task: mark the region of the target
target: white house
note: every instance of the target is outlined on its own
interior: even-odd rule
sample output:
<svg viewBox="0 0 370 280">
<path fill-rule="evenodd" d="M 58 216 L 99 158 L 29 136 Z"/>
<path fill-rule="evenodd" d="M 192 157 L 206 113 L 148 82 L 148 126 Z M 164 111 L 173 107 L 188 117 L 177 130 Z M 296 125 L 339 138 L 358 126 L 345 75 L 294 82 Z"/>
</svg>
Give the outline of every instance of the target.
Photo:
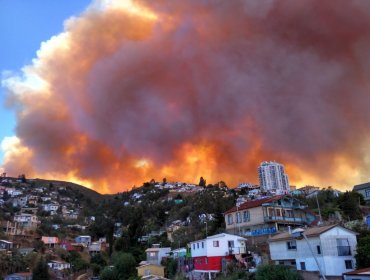
<svg viewBox="0 0 370 280">
<path fill-rule="evenodd" d="M 297 239 L 293 238 L 292 234 L 287 232 L 276 235 L 269 240 L 269 244 L 271 259 L 278 264 L 282 264 L 292 266 L 298 270 L 315 271 L 319 271 L 314 256 L 316 257 L 321 269 L 326 276 L 340 276 L 344 273 L 351 271 L 355 268 L 355 258 L 357 241 L 356 240 L 356 233 L 338 225 L 325 226 L 306 229 L 304 232 L 313 251 L 312 255 L 307 241 L 303 238 Z"/>
<path fill-rule="evenodd" d="M 50 261 L 48 264 L 49 268 L 55 270 L 60 270 L 69 269 L 70 267 L 70 263 L 59 261 Z"/>
<path fill-rule="evenodd" d="M 350 272 L 344 273 L 343 276 L 344 280 L 370 280 L 370 268 L 363 268 L 365 269 L 361 269 Z"/>
<path fill-rule="evenodd" d="M 35 228 L 41 222 L 37 219 L 39 218 L 35 215 L 23 213 L 24 214 L 15 215 L 13 220 L 23 227 L 28 228 Z"/>
<path fill-rule="evenodd" d="M 169 257 L 169 253 L 170 253 L 171 249 L 170 247 L 160 248 L 160 245 L 158 244 L 152 244 L 153 247 L 146 250 L 147 258 L 147 263 L 153 264 L 160 265 L 163 258 L 165 257 Z"/>
<path fill-rule="evenodd" d="M 44 204 L 43 207 L 43 211 L 50 213 L 50 215 L 56 215 L 58 208 L 59 210 L 59 205 L 55 203 L 50 203 L 48 204 Z"/>
<path fill-rule="evenodd" d="M 223 233 L 211 236 L 210 236 L 205 239 L 190 242 L 191 254 L 193 261 L 194 265 L 194 269 L 196 272 L 215 273 L 222 271 L 222 263 L 228 260 L 230 260 L 235 256 L 240 255 L 246 253 L 246 239 L 240 236 Z"/>
</svg>

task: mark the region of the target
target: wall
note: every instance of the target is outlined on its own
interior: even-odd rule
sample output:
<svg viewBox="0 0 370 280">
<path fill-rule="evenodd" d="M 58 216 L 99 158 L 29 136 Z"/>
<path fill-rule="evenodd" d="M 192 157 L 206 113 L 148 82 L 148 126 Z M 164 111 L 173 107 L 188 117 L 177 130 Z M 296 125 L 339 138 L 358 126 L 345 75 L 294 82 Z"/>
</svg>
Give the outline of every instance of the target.
<svg viewBox="0 0 370 280">
<path fill-rule="evenodd" d="M 241 213 L 242 221 L 242 223 L 237 224 L 236 221 L 236 212 L 229 214 L 233 215 L 233 223 L 229 226 L 227 218 L 228 214 L 225 215 L 225 218 L 226 230 L 231 233 L 236 234 L 238 233 L 239 227 L 243 228 L 247 228 L 254 225 L 263 224 L 264 222 L 264 218 L 262 209 L 262 206 L 258 207 L 238 211 Z M 249 211 L 250 215 L 250 221 L 246 222 L 243 222 L 243 211 Z"/>
<path fill-rule="evenodd" d="M 355 234 L 349 231 L 339 227 L 336 227 L 324 233 L 320 236 L 324 257 L 326 273 L 328 275 L 342 275 L 342 273 L 348 272 L 354 270 L 356 265 L 355 258 L 357 242 Z M 337 238 L 347 238 L 349 242 L 351 249 L 351 256 L 338 256 L 337 242 Z M 345 260 L 352 260 L 353 265 L 353 269 L 345 269 Z"/>
<path fill-rule="evenodd" d="M 163 266 L 151 265 L 145 265 L 137 268 L 138 272 L 138 276 L 143 276 L 147 275 L 144 273 L 147 272 L 149 269 L 149 273 L 152 275 L 155 275 L 164 277 L 164 268 Z"/>
</svg>

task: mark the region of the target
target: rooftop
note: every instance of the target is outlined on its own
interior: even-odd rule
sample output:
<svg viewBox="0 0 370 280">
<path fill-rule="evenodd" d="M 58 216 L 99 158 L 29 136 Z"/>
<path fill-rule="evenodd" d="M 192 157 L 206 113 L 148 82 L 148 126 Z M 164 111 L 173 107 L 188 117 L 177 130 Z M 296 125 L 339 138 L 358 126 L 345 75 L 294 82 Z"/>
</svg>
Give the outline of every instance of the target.
<svg viewBox="0 0 370 280">
<path fill-rule="evenodd" d="M 358 191 L 363 189 L 370 188 L 370 182 L 366 183 L 360 184 L 359 185 L 355 185 L 353 188 L 354 191 Z"/>
<path fill-rule="evenodd" d="M 258 207 L 262 205 L 262 204 L 276 201 L 284 197 L 284 195 L 279 195 L 277 196 L 264 198 L 251 201 L 248 201 L 242 204 L 238 207 L 234 206 L 234 207 L 226 211 L 224 214 L 227 214 L 243 210 Z"/>
<path fill-rule="evenodd" d="M 370 266 L 369 268 L 365 268 L 356 270 L 349 272 L 343 274 L 345 275 L 370 275 Z"/>
<path fill-rule="evenodd" d="M 336 224 L 332 224 L 334 225 L 322 226 L 310 228 L 305 229 L 304 232 L 307 238 L 312 237 L 318 236 L 327 231 L 338 226 L 338 227 L 342 227 Z M 291 234 L 287 232 L 285 232 L 276 235 L 269 239 L 269 241 L 273 242 L 283 240 L 288 240 L 293 238 Z M 351 232 L 353 232 L 349 230 L 347 229 L 345 229 Z M 355 232 L 352 233 L 356 234 L 355 233 Z"/>
</svg>

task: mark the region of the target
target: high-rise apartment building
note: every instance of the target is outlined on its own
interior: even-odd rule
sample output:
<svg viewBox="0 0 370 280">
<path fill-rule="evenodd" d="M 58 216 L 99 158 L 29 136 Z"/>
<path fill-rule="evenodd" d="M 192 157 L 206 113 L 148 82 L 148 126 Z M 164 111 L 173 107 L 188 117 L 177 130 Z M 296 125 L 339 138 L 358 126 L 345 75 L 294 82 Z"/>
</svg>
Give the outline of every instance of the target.
<svg viewBox="0 0 370 280">
<path fill-rule="evenodd" d="M 290 189 L 289 184 L 288 177 L 285 173 L 283 165 L 275 162 L 262 162 L 258 169 L 259 173 L 260 187 L 265 191 L 270 191 L 278 193 L 287 193 Z"/>
</svg>

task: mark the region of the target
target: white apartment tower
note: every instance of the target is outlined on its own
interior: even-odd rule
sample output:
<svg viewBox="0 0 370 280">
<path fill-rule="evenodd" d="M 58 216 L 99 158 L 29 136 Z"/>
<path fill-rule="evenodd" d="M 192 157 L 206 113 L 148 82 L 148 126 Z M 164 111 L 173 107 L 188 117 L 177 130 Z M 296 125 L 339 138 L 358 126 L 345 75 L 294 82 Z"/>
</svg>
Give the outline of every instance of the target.
<svg viewBox="0 0 370 280">
<path fill-rule="evenodd" d="M 285 193 L 290 190 L 288 178 L 287 174 L 285 174 L 284 167 L 283 165 L 275 162 L 262 162 L 258 169 L 259 173 L 260 187 L 265 191 L 273 191 L 279 194 Z"/>
</svg>

